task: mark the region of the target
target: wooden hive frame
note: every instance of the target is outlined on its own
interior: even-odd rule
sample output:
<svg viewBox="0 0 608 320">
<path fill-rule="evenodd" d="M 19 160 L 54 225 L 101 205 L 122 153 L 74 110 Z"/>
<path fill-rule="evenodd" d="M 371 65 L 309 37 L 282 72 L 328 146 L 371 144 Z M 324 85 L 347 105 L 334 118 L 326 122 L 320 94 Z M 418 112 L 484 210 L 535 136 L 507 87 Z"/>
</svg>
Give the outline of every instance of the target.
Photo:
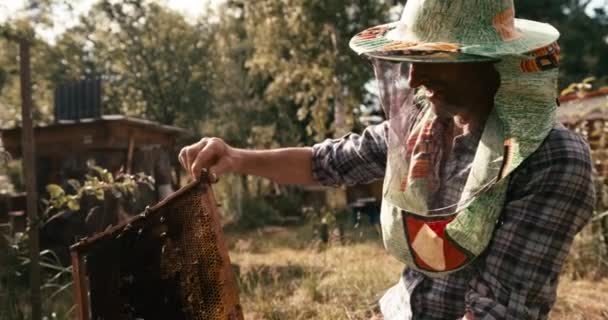
<svg viewBox="0 0 608 320">
<path fill-rule="evenodd" d="M 153 320 L 157 319 L 188 320 L 217 319 L 242 320 L 243 316 L 239 300 L 238 289 L 224 242 L 217 205 L 207 178 L 203 177 L 200 182 L 192 182 L 144 212 L 121 224 L 78 242 L 71 247 L 71 251 L 75 292 L 78 310 L 78 320 L 127 320 L 136 319 Z"/>
</svg>

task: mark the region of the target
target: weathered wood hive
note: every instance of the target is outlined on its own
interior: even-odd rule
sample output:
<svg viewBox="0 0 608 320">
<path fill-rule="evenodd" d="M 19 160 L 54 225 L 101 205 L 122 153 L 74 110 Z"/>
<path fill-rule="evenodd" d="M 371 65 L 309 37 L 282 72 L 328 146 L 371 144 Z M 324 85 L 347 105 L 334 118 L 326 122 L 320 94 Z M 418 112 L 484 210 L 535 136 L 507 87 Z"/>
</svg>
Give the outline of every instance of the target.
<svg viewBox="0 0 608 320">
<path fill-rule="evenodd" d="M 78 316 L 80 320 L 128 320 L 135 319 L 152 320 L 159 319 L 184 320 L 221 319 L 238 320 L 243 319 L 238 293 L 238 289 L 224 242 L 217 206 L 209 183 L 203 178 L 184 187 L 153 207 L 126 222 L 74 244 L 71 248 L 75 292 L 78 306 Z"/>
</svg>

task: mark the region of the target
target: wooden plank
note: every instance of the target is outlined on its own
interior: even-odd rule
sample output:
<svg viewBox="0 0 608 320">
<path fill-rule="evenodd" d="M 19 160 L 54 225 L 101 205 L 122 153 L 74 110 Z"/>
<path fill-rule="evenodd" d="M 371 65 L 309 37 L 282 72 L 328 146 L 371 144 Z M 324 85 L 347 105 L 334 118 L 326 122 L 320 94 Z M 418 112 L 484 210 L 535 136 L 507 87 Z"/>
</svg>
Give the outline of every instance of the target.
<svg viewBox="0 0 608 320">
<path fill-rule="evenodd" d="M 77 319 L 82 320 L 89 320 L 89 311 L 88 286 L 86 280 L 86 266 L 81 255 L 79 251 L 72 251 L 71 254 L 73 279 L 75 296 L 75 301 L 77 305 Z"/>
<path fill-rule="evenodd" d="M 41 280 L 39 260 L 39 220 L 37 207 L 37 191 L 34 136 L 32 121 L 32 108 L 33 104 L 32 100 L 31 83 L 30 56 L 30 42 L 26 39 L 20 39 L 19 43 L 20 53 L 20 77 L 22 109 L 22 148 L 24 163 L 23 167 L 27 196 L 27 210 L 29 226 L 30 265 L 31 313 L 31 319 L 36 320 L 41 320 Z"/>
</svg>

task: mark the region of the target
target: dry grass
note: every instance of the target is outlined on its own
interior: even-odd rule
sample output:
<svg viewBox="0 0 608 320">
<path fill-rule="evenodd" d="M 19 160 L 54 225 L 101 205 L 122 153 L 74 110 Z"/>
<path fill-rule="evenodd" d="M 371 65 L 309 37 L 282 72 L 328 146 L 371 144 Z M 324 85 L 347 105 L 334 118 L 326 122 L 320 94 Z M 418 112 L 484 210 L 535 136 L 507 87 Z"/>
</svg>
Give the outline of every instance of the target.
<svg viewBox="0 0 608 320">
<path fill-rule="evenodd" d="M 558 291 L 558 300 L 552 312 L 550 319 L 555 320 L 593 320 L 608 319 L 608 279 L 604 279 L 600 281 L 582 280 L 573 281 L 568 279 L 562 279 Z"/>
<path fill-rule="evenodd" d="M 380 237 L 370 229 L 363 230 L 366 234 L 365 238 L 354 237 L 353 232 L 347 233 L 346 244 L 323 247 L 313 239 L 311 227 L 285 228 L 275 227 L 245 234 L 228 234 L 227 238 L 231 252 L 232 263 L 238 264 L 242 291 L 241 296 L 246 320 L 267 319 L 323 319 L 371 319 L 377 312 L 376 303 L 385 290 L 397 281 L 402 267 L 400 263 L 387 255 L 382 247 Z M 558 292 L 558 301 L 550 318 L 554 320 L 571 319 L 608 319 L 608 280 L 599 281 L 563 279 Z"/>
<path fill-rule="evenodd" d="M 398 280 L 401 268 L 399 263 L 384 253 L 378 235 L 361 242 L 349 241 L 344 245 L 336 245 L 323 248 L 318 242 L 312 241 L 312 230 L 308 227 L 295 229 L 281 229 L 273 228 L 268 231 L 238 236 L 240 240 L 233 242 L 231 256 L 232 262 L 239 265 L 242 292 L 241 296 L 246 319 L 369 319 L 375 311 L 376 302 L 384 291 Z M 366 230 L 371 234 L 374 230 Z"/>
</svg>

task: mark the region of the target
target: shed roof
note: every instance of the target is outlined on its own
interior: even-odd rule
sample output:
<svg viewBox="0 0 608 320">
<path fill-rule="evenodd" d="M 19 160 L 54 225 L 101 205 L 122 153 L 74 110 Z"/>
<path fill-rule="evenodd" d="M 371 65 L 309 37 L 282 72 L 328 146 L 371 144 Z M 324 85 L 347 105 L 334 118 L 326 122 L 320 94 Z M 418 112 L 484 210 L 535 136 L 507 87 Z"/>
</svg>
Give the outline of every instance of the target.
<svg viewBox="0 0 608 320">
<path fill-rule="evenodd" d="M 608 88 L 603 88 L 598 90 L 593 91 L 582 94 L 574 94 L 562 97 L 559 99 L 561 104 L 557 111 L 558 118 L 560 122 L 573 124 L 582 120 L 601 119 L 608 119 Z"/>
<path fill-rule="evenodd" d="M 52 124 L 34 127 L 37 153 L 41 155 L 61 152 L 96 149 L 100 150 L 115 149 L 127 149 L 130 142 L 140 145 L 159 145 L 170 146 L 174 144 L 177 137 L 188 135 L 189 131 L 179 127 L 162 124 L 152 121 L 120 115 L 104 115 L 99 118 L 72 120 L 63 120 Z M 16 157 L 20 154 L 21 144 L 21 127 L 0 130 L 6 150 Z"/>
<path fill-rule="evenodd" d="M 187 130 L 176 126 L 162 124 L 154 121 L 117 114 L 112 115 L 103 115 L 99 118 L 93 118 L 74 120 L 61 120 L 53 124 L 39 127 L 44 128 L 58 126 L 67 126 L 81 124 L 100 122 L 112 122 L 123 123 L 127 125 L 145 127 L 151 130 L 165 132 L 169 133 L 184 134 L 188 132 Z"/>
</svg>

